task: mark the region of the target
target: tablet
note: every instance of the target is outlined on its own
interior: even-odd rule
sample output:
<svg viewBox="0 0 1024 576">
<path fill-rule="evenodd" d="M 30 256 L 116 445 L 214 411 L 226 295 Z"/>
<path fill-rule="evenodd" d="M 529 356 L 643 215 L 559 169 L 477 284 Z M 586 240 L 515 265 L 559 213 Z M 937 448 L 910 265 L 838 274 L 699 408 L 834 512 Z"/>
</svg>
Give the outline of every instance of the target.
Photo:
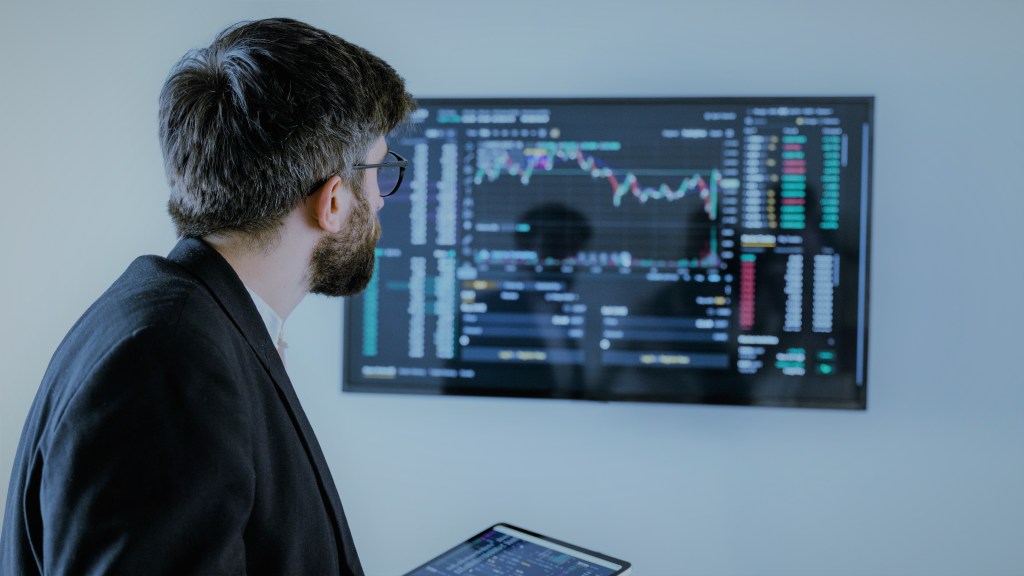
<svg viewBox="0 0 1024 576">
<path fill-rule="evenodd" d="M 627 576 L 630 572 L 630 563 L 574 545 L 506 524 L 502 523 L 492 526 L 410 572 L 405 576 Z"/>
</svg>

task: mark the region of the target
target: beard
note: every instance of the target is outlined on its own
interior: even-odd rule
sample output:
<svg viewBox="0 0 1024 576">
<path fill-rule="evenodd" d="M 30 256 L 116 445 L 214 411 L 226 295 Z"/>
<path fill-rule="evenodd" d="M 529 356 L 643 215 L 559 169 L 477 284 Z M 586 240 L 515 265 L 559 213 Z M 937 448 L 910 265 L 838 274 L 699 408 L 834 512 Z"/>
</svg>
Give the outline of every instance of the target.
<svg viewBox="0 0 1024 576">
<path fill-rule="evenodd" d="M 310 292 L 333 297 L 346 297 L 355 295 L 363 291 L 369 283 L 373 275 L 375 262 L 375 251 L 381 232 L 377 219 L 372 216 L 368 203 L 359 198 L 354 205 L 346 228 L 338 232 L 325 236 L 318 241 L 311 256 L 309 268 Z"/>
</svg>

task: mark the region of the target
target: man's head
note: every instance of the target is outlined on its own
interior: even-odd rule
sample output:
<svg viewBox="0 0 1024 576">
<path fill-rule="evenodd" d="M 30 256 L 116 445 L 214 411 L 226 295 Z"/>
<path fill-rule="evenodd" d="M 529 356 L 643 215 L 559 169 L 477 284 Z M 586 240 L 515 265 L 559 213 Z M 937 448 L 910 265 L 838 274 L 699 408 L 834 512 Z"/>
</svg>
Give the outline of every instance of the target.
<svg viewBox="0 0 1024 576">
<path fill-rule="evenodd" d="M 305 200 L 309 192 L 336 174 L 359 200 L 352 211 L 353 229 L 341 233 L 350 238 L 358 228 L 376 230 L 375 219 L 368 215 L 369 225 L 358 224 L 361 210 L 369 211 L 363 188 L 365 172 L 354 168 L 357 164 L 380 161 L 367 156 L 416 106 L 401 77 L 381 59 L 336 36 L 294 20 L 270 19 L 236 25 L 219 34 L 209 47 L 192 51 L 179 61 L 167 79 L 160 96 L 159 132 L 171 193 L 168 209 L 180 237 L 234 235 L 257 249 L 273 244 L 284 216 Z"/>
</svg>

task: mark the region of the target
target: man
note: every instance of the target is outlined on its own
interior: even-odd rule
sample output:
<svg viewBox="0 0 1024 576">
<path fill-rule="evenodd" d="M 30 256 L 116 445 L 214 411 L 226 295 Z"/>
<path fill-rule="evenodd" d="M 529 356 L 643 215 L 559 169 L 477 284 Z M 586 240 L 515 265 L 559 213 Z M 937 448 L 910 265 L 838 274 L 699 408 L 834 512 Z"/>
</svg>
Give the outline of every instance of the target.
<svg viewBox="0 0 1024 576">
<path fill-rule="evenodd" d="M 280 326 L 308 291 L 342 297 L 360 292 L 371 278 L 382 197 L 396 189 L 405 161 L 388 150 L 384 138 L 415 106 L 401 79 L 383 60 L 335 36 L 293 20 L 276 19 L 242 24 L 223 31 L 208 48 L 189 53 L 173 68 L 160 96 L 159 131 L 171 193 L 168 208 L 181 240 L 167 258 L 145 257 L 136 260 L 74 326 L 53 356 L 24 428 L 11 481 L 0 545 L 0 571 L 4 574 L 362 574 L 362 570 L 331 474 L 284 369 Z"/>
</svg>

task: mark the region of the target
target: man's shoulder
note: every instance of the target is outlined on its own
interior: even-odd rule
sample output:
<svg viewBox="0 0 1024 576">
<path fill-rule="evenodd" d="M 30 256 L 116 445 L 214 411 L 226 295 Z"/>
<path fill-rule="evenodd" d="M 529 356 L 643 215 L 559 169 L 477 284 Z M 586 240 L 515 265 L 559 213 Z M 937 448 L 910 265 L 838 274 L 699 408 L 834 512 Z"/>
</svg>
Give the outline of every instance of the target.
<svg viewBox="0 0 1024 576">
<path fill-rule="evenodd" d="M 134 331 L 179 323 L 193 316 L 205 316 L 207 320 L 215 322 L 218 315 L 223 314 L 207 286 L 181 266 L 165 258 L 157 256 L 142 256 L 135 260 L 125 271 L 96 301 L 83 315 L 80 323 L 91 324 L 90 329 L 105 327 L 117 332 Z"/>
<path fill-rule="evenodd" d="M 71 328 L 55 353 L 52 362 L 69 369 L 71 363 L 78 370 L 86 370 L 116 349 L 143 335 L 150 338 L 158 334 L 169 342 L 176 336 L 182 340 L 201 338 L 208 332 L 207 340 L 216 340 L 220 332 L 230 327 L 230 320 L 206 285 L 173 261 L 157 256 L 143 256 L 135 260 L 125 271 L 83 314 Z"/>
<path fill-rule="evenodd" d="M 47 428 L 56 427 L 76 398 L 91 409 L 92 403 L 130 402 L 161 394 L 167 387 L 159 383 L 175 379 L 175 386 L 186 391 L 196 383 L 188 380 L 188 370 L 228 370 L 232 365 L 230 349 L 238 347 L 239 338 L 233 336 L 232 323 L 204 284 L 174 262 L 155 256 L 144 256 L 135 260 L 126 270 L 86 311 L 69 331 L 54 353 L 37 393 L 38 416 L 45 419 Z"/>
</svg>

